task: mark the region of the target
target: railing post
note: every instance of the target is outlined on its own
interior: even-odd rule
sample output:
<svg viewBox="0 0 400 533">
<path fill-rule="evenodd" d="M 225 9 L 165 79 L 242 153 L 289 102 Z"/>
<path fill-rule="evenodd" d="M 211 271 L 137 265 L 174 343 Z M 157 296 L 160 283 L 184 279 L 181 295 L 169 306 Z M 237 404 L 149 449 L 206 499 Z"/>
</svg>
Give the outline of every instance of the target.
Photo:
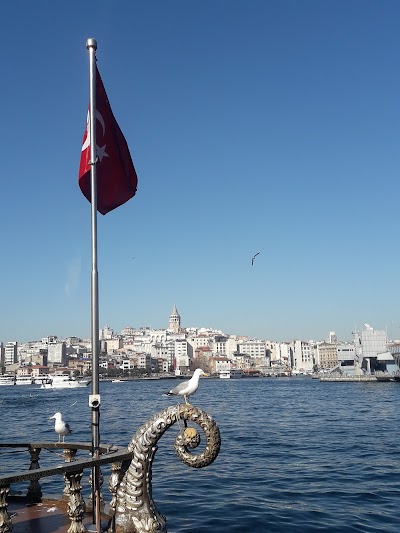
<svg viewBox="0 0 400 533">
<path fill-rule="evenodd" d="M 0 489 L 0 533 L 7 533 L 11 532 L 13 528 L 12 523 L 7 510 L 8 505 L 7 498 L 10 488 L 7 484 L 7 486 L 1 486 Z"/>
<path fill-rule="evenodd" d="M 85 511 L 85 503 L 81 491 L 82 487 L 81 482 L 83 471 L 77 472 L 68 472 L 64 475 L 69 484 L 69 491 L 68 514 L 71 520 L 71 525 L 67 533 L 84 533 L 87 531 L 83 524 L 83 520 Z"/>
<path fill-rule="evenodd" d="M 40 483 L 36 480 L 31 480 L 30 484 L 28 488 L 27 495 L 28 499 L 34 502 L 40 502 L 42 497 L 42 492 Z M 39 462 L 39 458 L 41 450 L 42 449 L 29 446 L 29 451 L 31 459 L 31 463 L 29 469 L 30 470 L 35 470 L 40 468 Z"/>
<path fill-rule="evenodd" d="M 122 468 L 122 462 L 115 462 L 111 464 L 111 473 L 109 479 L 108 485 L 111 496 L 111 500 L 109 505 L 111 518 L 110 518 L 108 526 L 108 533 L 115 533 L 115 514 L 117 498 L 117 490 L 123 475 Z"/>
<path fill-rule="evenodd" d="M 77 449 L 64 449 L 64 460 L 66 463 L 73 462 L 77 453 Z M 63 492 L 63 497 L 65 497 L 69 498 L 70 494 L 70 486 L 68 478 L 64 475 L 65 482 L 65 486 Z"/>
</svg>

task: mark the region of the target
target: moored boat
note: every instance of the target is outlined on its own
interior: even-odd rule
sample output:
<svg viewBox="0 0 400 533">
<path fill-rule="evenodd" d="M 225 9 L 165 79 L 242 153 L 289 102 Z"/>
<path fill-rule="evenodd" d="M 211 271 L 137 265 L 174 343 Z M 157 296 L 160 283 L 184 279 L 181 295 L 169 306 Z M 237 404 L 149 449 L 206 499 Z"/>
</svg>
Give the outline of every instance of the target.
<svg viewBox="0 0 400 533">
<path fill-rule="evenodd" d="M 33 380 L 31 376 L 29 375 L 22 375 L 20 376 L 16 376 L 15 383 L 17 385 L 31 385 L 33 384 Z"/>
<path fill-rule="evenodd" d="M 4 386 L 13 385 L 15 384 L 15 377 L 12 375 L 0 375 L 0 386 Z"/>
<path fill-rule="evenodd" d="M 221 370 L 219 373 L 219 377 L 222 379 L 231 379 L 242 378 L 243 376 L 243 371 L 240 369 L 231 369 L 227 370 Z"/>
<path fill-rule="evenodd" d="M 58 389 L 81 388 L 85 387 L 90 384 L 90 379 L 84 379 L 78 380 L 67 375 L 57 375 L 53 376 L 50 376 L 42 382 L 42 384 L 40 388 L 45 389 Z"/>
</svg>

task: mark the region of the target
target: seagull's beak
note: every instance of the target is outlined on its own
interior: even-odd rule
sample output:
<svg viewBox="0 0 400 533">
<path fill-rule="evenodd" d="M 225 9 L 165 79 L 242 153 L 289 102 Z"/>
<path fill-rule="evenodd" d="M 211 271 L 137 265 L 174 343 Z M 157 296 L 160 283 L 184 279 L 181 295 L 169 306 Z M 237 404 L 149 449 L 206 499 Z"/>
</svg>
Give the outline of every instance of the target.
<svg viewBox="0 0 400 533">
<path fill-rule="evenodd" d="M 55 418 L 54 414 L 53 416 L 49 417 L 49 421 L 50 420 Z"/>
<path fill-rule="evenodd" d="M 208 377 L 209 377 L 209 374 L 207 373 L 203 373 L 203 376 Z"/>
</svg>

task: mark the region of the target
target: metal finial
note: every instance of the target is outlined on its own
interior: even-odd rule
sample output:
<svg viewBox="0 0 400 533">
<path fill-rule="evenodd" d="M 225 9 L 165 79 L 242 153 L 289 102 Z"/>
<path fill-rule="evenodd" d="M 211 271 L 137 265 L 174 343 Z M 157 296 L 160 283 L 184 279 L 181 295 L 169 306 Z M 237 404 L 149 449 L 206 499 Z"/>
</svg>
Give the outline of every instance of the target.
<svg viewBox="0 0 400 533">
<path fill-rule="evenodd" d="M 95 50 L 97 50 L 97 43 L 96 39 L 92 38 L 88 38 L 90 39 L 87 39 L 86 48 L 88 49 L 92 47 Z"/>
</svg>

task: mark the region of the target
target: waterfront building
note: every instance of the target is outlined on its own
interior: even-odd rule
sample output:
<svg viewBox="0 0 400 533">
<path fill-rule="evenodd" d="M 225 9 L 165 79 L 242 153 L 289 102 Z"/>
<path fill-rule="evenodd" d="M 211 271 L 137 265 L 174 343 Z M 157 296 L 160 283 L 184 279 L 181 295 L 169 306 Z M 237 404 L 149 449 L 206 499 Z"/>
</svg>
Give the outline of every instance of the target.
<svg viewBox="0 0 400 533">
<path fill-rule="evenodd" d="M 291 365 L 292 369 L 301 373 L 312 372 L 314 364 L 314 350 L 313 345 L 308 342 L 299 340 L 295 340 L 290 343 L 290 347 L 292 351 L 291 356 Z"/>
<path fill-rule="evenodd" d="M 354 375 L 355 371 L 354 367 L 355 353 L 355 347 L 354 343 L 339 342 L 336 346 L 337 352 L 338 368 L 341 372 L 345 374 Z M 335 370 L 334 368 L 331 370 Z"/>
<path fill-rule="evenodd" d="M 128 357 L 130 358 L 124 358 L 120 363 L 119 368 L 123 371 L 129 371 L 134 369 L 134 368 L 138 367 L 138 363 L 137 358 L 133 357 Z"/>
<path fill-rule="evenodd" d="M 147 371 L 151 371 L 151 354 L 149 353 L 137 353 L 136 356 L 137 364 L 138 368 L 143 369 Z"/>
<path fill-rule="evenodd" d="M 218 374 L 222 371 L 226 371 L 231 369 L 232 365 L 231 360 L 226 357 L 218 356 L 214 356 L 209 359 L 209 370 L 210 374 Z"/>
<path fill-rule="evenodd" d="M 233 355 L 232 360 L 233 368 L 237 368 L 243 370 L 249 370 L 255 366 L 254 363 L 249 355 L 240 353 L 241 352 L 238 352 Z"/>
<path fill-rule="evenodd" d="M 368 324 L 364 324 L 364 329 L 360 332 L 353 332 L 353 336 L 355 348 L 355 373 L 364 372 L 369 374 L 375 370 L 379 366 L 378 357 L 381 354 L 385 354 L 388 350 L 387 334 L 385 330 L 374 330 L 373 327 Z"/>
<path fill-rule="evenodd" d="M 238 349 L 241 353 L 249 355 L 253 362 L 255 367 L 264 370 L 268 366 L 269 368 L 270 363 L 267 359 L 267 355 L 265 341 L 257 340 L 248 340 L 244 341 L 241 341 L 238 346 Z"/>
<path fill-rule="evenodd" d="M 172 312 L 169 317 L 169 330 L 174 333 L 178 333 L 180 331 L 181 327 L 181 318 L 175 304 L 174 305 Z"/>
<path fill-rule="evenodd" d="M 332 369 L 338 365 L 337 348 L 336 343 L 323 342 L 315 344 L 315 363 L 319 369 Z"/>
</svg>

